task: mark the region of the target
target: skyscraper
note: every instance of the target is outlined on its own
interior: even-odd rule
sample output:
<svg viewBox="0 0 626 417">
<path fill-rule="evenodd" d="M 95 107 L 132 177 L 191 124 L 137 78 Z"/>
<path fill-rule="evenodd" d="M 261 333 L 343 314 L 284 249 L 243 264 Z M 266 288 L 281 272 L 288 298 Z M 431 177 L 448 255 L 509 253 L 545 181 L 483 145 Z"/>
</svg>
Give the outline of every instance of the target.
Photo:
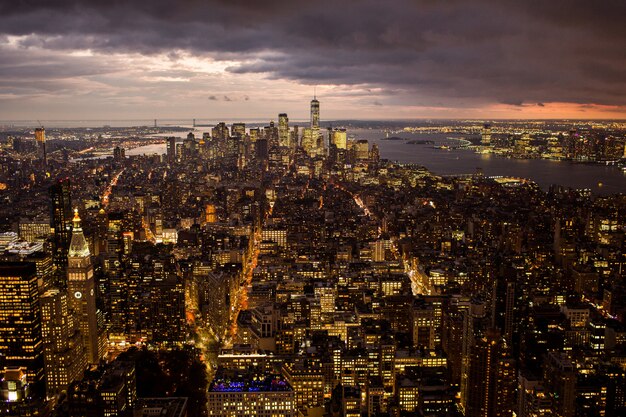
<svg viewBox="0 0 626 417">
<path fill-rule="evenodd" d="M 45 129 L 42 127 L 35 129 L 35 138 L 37 143 L 38 149 L 38 154 L 44 165 L 48 164 L 47 163 L 46 142 L 45 133 Z"/>
<path fill-rule="evenodd" d="M 176 137 L 169 137 L 166 139 L 167 151 L 167 157 L 168 163 L 172 163 L 176 161 Z"/>
<path fill-rule="evenodd" d="M 74 214 L 72 236 L 68 254 L 67 281 L 71 307 L 77 317 L 84 344 L 87 350 L 87 363 L 98 363 L 102 353 L 99 348 L 99 335 L 97 321 L 94 278 L 90 252 L 80 224 L 80 219 L 77 209 Z"/>
<path fill-rule="evenodd" d="M 43 376 L 43 347 L 42 340 L 38 285 L 35 264 L 26 262 L 0 262 L 0 369 L 22 367 L 26 368 L 28 383 L 39 382 Z"/>
<path fill-rule="evenodd" d="M 489 124 L 484 124 L 481 134 L 481 144 L 485 146 L 490 146 L 491 144 L 491 125 Z"/>
<path fill-rule="evenodd" d="M 83 341 L 74 316 L 70 313 L 67 293 L 56 289 L 52 289 L 45 292 L 41 298 L 42 331 L 46 376 L 47 395 L 51 397 L 60 394 L 65 391 L 72 382 L 81 379 L 87 364 Z"/>
<path fill-rule="evenodd" d="M 311 115 L 310 119 L 311 123 L 311 129 L 319 131 L 320 113 L 320 105 L 319 101 L 315 98 L 311 101 L 310 105 L 311 109 L 310 110 Z"/>
<path fill-rule="evenodd" d="M 497 330 L 488 330 L 484 336 L 478 337 L 475 344 L 471 350 L 469 365 L 469 386 L 467 398 L 463 399 L 466 417 L 499 417 L 512 415 L 512 409 L 514 401 L 514 393 L 516 378 L 515 364 L 509 353 L 508 347 L 505 340 Z"/>
<path fill-rule="evenodd" d="M 55 283 L 62 288 L 66 288 L 65 273 L 67 265 L 67 255 L 71 237 L 71 219 L 72 213 L 70 180 L 66 178 L 60 179 L 50 188 L 51 208 L 51 226 L 54 230 L 53 250 L 54 248 L 53 263 L 57 271 Z"/>
<path fill-rule="evenodd" d="M 236 137 L 242 138 L 245 136 L 246 132 L 246 127 L 245 123 L 240 122 L 238 123 L 233 123 L 231 128 L 231 132 L 233 136 L 238 136 Z"/>
<path fill-rule="evenodd" d="M 289 127 L 288 123 L 289 119 L 286 113 L 282 113 L 278 115 L 278 126 L 279 146 L 284 147 L 288 147 L 291 145 L 290 142 Z"/>
<path fill-rule="evenodd" d="M 332 144 L 334 144 L 337 148 L 338 149 L 343 149 L 345 150 L 347 146 L 347 134 L 346 129 L 335 129 L 332 133 Z"/>
</svg>

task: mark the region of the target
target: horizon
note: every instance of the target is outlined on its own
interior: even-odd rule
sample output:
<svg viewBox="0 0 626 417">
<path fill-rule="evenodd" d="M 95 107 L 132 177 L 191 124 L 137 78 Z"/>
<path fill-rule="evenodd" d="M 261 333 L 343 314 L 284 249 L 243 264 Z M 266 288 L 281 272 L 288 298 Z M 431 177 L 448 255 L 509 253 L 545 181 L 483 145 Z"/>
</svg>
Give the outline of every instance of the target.
<svg viewBox="0 0 626 417">
<path fill-rule="evenodd" d="M 544 2 L 445 2 L 394 0 L 381 4 L 375 1 L 337 3 L 324 0 L 316 2 L 273 0 L 262 5 L 249 0 L 177 3 L 163 1 L 113 2 L 62 0 L 53 3 L 37 0 L 30 2 L 5 2 L 0 7 L 0 113 L 5 120 L 94 120 L 151 119 L 177 114 L 190 118 L 201 109 L 217 118 L 257 119 L 260 113 L 278 114 L 285 111 L 295 119 L 307 119 L 308 109 L 305 103 L 315 94 L 322 102 L 321 117 L 326 120 L 414 120 L 418 119 L 537 120 L 626 120 L 626 63 L 623 58 L 625 28 L 619 17 L 626 15 L 626 4 L 608 1 L 596 6 L 580 0 Z"/>
</svg>

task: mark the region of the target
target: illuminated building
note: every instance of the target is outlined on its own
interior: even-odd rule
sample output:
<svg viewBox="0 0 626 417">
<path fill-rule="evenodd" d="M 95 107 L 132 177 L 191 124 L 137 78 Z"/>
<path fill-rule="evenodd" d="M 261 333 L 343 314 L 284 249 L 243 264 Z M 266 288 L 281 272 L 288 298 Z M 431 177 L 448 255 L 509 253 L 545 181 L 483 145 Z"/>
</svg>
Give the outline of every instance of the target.
<svg viewBox="0 0 626 417">
<path fill-rule="evenodd" d="M 319 131 L 320 125 L 320 104 L 318 100 L 314 97 L 310 104 L 310 126 L 312 130 Z"/>
<path fill-rule="evenodd" d="M 293 364 L 287 364 L 283 365 L 282 372 L 286 379 L 292 387 L 295 395 L 295 405 L 297 410 L 303 410 L 323 406 L 324 402 L 324 377 L 323 370 L 317 367 L 309 366 L 304 362 L 298 362 Z"/>
<path fill-rule="evenodd" d="M 278 138 L 279 146 L 284 147 L 291 147 L 290 138 L 289 126 L 288 124 L 289 120 L 286 113 L 282 113 L 278 115 Z"/>
<path fill-rule="evenodd" d="M 35 264 L 18 262 L 0 262 L 0 356 L 3 366 L 9 368 L 25 367 L 29 383 L 39 382 L 43 376 L 43 347 L 41 331 L 41 318 L 36 270 Z"/>
<path fill-rule="evenodd" d="M 208 415 L 222 417 L 256 416 L 261 417 L 296 417 L 296 407 L 293 389 L 285 379 L 277 375 L 258 375 L 251 372 L 243 373 L 233 370 L 225 370 L 220 368 L 210 385 L 207 393 L 208 401 Z"/>
<path fill-rule="evenodd" d="M 262 231 L 262 241 L 268 241 L 275 242 L 279 247 L 286 248 L 287 246 L 287 230 L 282 230 L 267 228 Z"/>
<path fill-rule="evenodd" d="M 215 223 L 217 220 L 216 213 L 216 209 L 214 204 L 207 204 L 205 208 L 205 222 L 208 223 Z"/>
<path fill-rule="evenodd" d="M 510 357 L 506 342 L 496 330 L 488 330 L 484 336 L 478 338 L 471 350 L 469 362 L 469 385 L 468 394 L 464 405 L 466 417 L 484 416 L 491 417 L 510 416 L 514 401 L 514 391 L 516 379 L 514 361 Z"/>
<path fill-rule="evenodd" d="M 94 278 L 90 252 L 80 224 L 80 219 L 77 209 L 74 214 L 72 236 L 68 254 L 67 281 L 71 307 L 77 317 L 80 329 L 87 352 L 87 362 L 93 364 L 97 364 L 104 353 L 100 349 L 100 334 L 97 324 L 97 319 Z"/>
<path fill-rule="evenodd" d="M 369 142 L 366 140 L 358 140 L 354 143 L 354 147 L 355 155 L 357 160 L 368 160 L 370 155 L 369 150 Z"/>
<path fill-rule="evenodd" d="M 484 146 L 490 146 L 491 144 L 491 133 L 492 135 L 491 129 L 491 125 L 489 124 L 484 124 L 481 133 L 481 144 Z"/>
<path fill-rule="evenodd" d="M 166 139 L 166 152 L 168 163 L 174 163 L 176 160 L 176 137 L 169 137 L 167 138 Z"/>
<path fill-rule="evenodd" d="M 550 396 L 541 384 L 539 380 L 520 374 L 518 381 L 518 399 L 516 411 L 517 416 L 522 417 L 533 417 L 550 416 L 554 415 L 552 403 Z"/>
<path fill-rule="evenodd" d="M 59 287 L 66 288 L 67 284 L 65 274 L 67 263 L 67 255 L 72 234 L 72 228 L 71 223 L 72 213 L 71 190 L 70 179 L 59 179 L 50 189 L 51 205 L 51 226 L 54 230 L 53 250 L 54 249 L 53 263 L 58 272 L 56 282 Z"/>
<path fill-rule="evenodd" d="M 566 417 L 571 417 L 575 415 L 576 383 L 577 379 L 576 375 L 575 366 L 567 354 L 562 352 L 553 351 L 547 353 L 544 362 L 544 384 L 546 389 L 552 396 L 554 410 L 559 416 Z"/>
<path fill-rule="evenodd" d="M 44 242 L 52 233 L 52 231 L 49 219 L 21 219 L 18 226 L 19 235 L 20 239 L 30 242 Z"/>
<path fill-rule="evenodd" d="M 245 135 L 246 126 L 245 123 L 233 123 L 231 127 L 231 131 L 233 136 L 238 136 L 236 137 L 243 138 Z"/>
<path fill-rule="evenodd" d="M 270 149 L 274 147 L 279 146 L 279 142 L 278 127 L 276 127 L 274 121 L 270 121 L 269 125 L 264 127 L 263 132 L 263 136 L 267 141 Z"/>
<path fill-rule="evenodd" d="M 114 417 L 126 415 L 129 411 L 133 409 L 137 402 L 136 375 L 134 362 L 115 361 L 104 373 L 98 384 L 98 388 L 104 413 L 104 417 Z"/>
<path fill-rule="evenodd" d="M 55 396 L 67 391 L 69 385 L 73 382 L 81 379 L 87 364 L 86 353 L 76 319 L 69 309 L 68 297 L 66 293 L 56 289 L 52 289 L 45 292 L 41 298 L 42 332 L 46 377 L 46 390 L 49 397 Z"/>
<path fill-rule="evenodd" d="M 303 129 L 302 144 L 302 148 L 311 156 L 315 154 L 317 146 L 317 138 L 314 134 L 313 129 L 307 127 Z"/>
<path fill-rule="evenodd" d="M 46 142 L 45 133 L 45 129 L 42 127 L 35 129 L 35 137 L 37 144 L 39 157 L 42 161 L 45 166 L 47 163 Z"/>
<path fill-rule="evenodd" d="M 338 149 L 344 149 L 344 151 L 347 147 L 347 134 L 346 129 L 334 129 L 332 132 L 332 139 L 331 143 L 335 145 Z"/>
</svg>

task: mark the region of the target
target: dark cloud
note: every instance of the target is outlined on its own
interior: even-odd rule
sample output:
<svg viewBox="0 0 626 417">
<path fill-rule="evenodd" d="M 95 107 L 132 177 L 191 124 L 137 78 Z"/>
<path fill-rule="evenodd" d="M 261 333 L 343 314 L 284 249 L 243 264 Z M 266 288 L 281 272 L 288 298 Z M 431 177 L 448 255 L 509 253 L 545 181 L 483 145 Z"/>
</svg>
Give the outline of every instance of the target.
<svg viewBox="0 0 626 417">
<path fill-rule="evenodd" d="M 77 0 L 44 0 L 16 1 L 2 0 L 0 4 L 0 35 L 23 36 L 19 46 L 62 52 L 78 49 L 89 49 L 101 52 L 136 52 L 148 55 L 164 52 L 172 60 L 181 59 L 180 50 L 239 62 L 226 70 L 236 74 L 261 73 L 272 79 L 287 79 L 309 84 L 357 85 L 363 88 L 381 89 L 379 95 L 399 94 L 404 101 L 431 102 L 460 106 L 491 103 L 522 104 L 561 102 L 626 105 L 626 24 L 626 2 L 615 0 L 592 2 L 585 0 L 479 0 L 475 1 L 391 0 L 383 2 L 375 0 L 318 1 L 270 0 L 177 1 L 153 0 L 134 1 L 118 0 L 81 1 Z M 36 78 L 39 82 L 115 70 L 105 65 L 100 69 L 86 61 L 70 69 L 52 59 L 36 69 L 17 54 L 0 64 L 0 79 Z"/>
</svg>

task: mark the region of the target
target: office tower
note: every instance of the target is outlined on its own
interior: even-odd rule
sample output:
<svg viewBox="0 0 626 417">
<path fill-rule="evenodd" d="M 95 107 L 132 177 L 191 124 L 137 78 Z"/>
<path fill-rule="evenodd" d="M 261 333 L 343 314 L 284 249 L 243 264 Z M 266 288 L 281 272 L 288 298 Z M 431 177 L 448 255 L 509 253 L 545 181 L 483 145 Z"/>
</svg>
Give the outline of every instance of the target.
<svg viewBox="0 0 626 417">
<path fill-rule="evenodd" d="M 258 139 L 255 144 L 256 158 L 260 160 L 267 160 L 268 158 L 268 141 L 265 139 Z"/>
<path fill-rule="evenodd" d="M 490 417 L 511 416 L 514 402 L 514 392 L 516 381 L 515 361 L 511 358 L 505 339 L 501 337 L 499 332 L 495 330 L 488 330 L 483 336 L 479 336 L 471 350 L 469 361 L 469 368 L 468 393 L 465 405 L 465 417 Z"/>
<path fill-rule="evenodd" d="M 249 132 L 251 142 L 254 143 L 260 138 L 260 129 L 258 128 L 251 128 Z"/>
<path fill-rule="evenodd" d="M 35 138 L 37 143 L 38 151 L 38 155 L 40 159 L 45 166 L 47 163 L 46 142 L 45 133 L 45 129 L 42 127 L 35 129 Z"/>
<path fill-rule="evenodd" d="M 70 384 L 82 378 L 83 372 L 87 365 L 86 359 L 86 353 L 76 319 L 69 309 L 69 303 L 67 293 L 58 289 L 50 289 L 43 294 L 41 298 L 42 336 L 44 352 L 46 379 L 46 392 L 49 397 L 53 397 L 67 391 Z"/>
<path fill-rule="evenodd" d="M 34 242 L 44 242 L 51 234 L 50 220 L 47 218 L 42 218 L 40 219 L 36 218 L 34 219 L 20 219 L 18 226 L 19 236 L 20 239 L 33 243 Z"/>
<path fill-rule="evenodd" d="M 270 121 L 269 126 L 265 126 L 263 132 L 264 138 L 268 141 L 268 145 L 270 149 L 274 147 L 279 146 L 279 142 L 278 127 L 276 127 L 274 121 Z"/>
<path fill-rule="evenodd" d="M 491 125 L 489 124 L 484 124 L 483 128 L 481 132 L 481 144 L 485 146 L 490 146 L 491 144 Z"/>
<path fill-rule="evenodd" d="M 246 127 L 245 123 L 233 123 L 231 129 L 232 135 L 237 137 L 242 138 L 245 136 L 246 132 Z"/>
<path fill-rule="evenodd" d="M 292 364 L 288 363 L 284 364 L 281 370 L 287 381 L 293 388 L 295 395 L 295 402 L 297 410 L 303 410 L 323 406 L 324 402 L 324 373 L 322 368 L 308 364 L 304 361 L 299 361 Z"/>
<path fill-rule="evenodd" d="M 363 139 L 361 140 L 357 140 L 354 144 L 354 148 L 357 161 L 358 160 L 365 160 L 369 159 L 369 143 L 367 140 Z"/>
<path fill-rule="evenodd" d="M 57 270 L 55 284 L 62 288 L 66 287 L 65 273 L 67 265 L 67 255 L 71 237 L 71 222 L 72 214 L 71 191 L 71 186 L 69 178 L 60 179 L 50 188 L 51 208 L 51 226 L 54 230 L 53 248 L 54 252 L 53 261 L 54 265 Z"/>
<path fill-rule="evenodd" d="M 311 129 L 314 130 L 319 131 L 320 125 L 320 104 L 318 100 L 314 97 L 310 104 L 310 119 Z"/>
<path fill-rule="evenodd" d="M 303 131 L 302 141 L 301 145 L 305 152 L 311 156 L 315 156 L 317 149 L 316 137 L 314 135 L 313 129 L 306 127 Z"/>
<path fill-rule="evenodd" d="M 288 121 L 289 121 L 288 117 L 286 113 L 282 113 L 278 115 L 278 132 L 279 146 L 284 147 L 290 147 L 290 135 Z"/>
<path fill-rule="evenodd" d="M 128 415 L 137 403 L 136 372 L 134 362 L 116 360 L 108 367 L 98 382 L 98 389 L 101 399 L 102 408 L 104 409 L 104 416 L 121 416 Z"/>
<path fill-rule="evenodd" d="M 28 383 L 36 383 L 42 379 L 44 366 L 43 359 L 43 348 L 41 332 L 41 323 L 39 299 L 39 294 L 35 264 L 28 262 L 0 262 L 0 370 L 5 369 L 25 368 Z"/>
<path fill-rule="evenodd" d="M 67 281 L 71 307 L 77 317 L 84 344 L 87 351 L 87 362 L 91 364 L 97 364 L 102 356 L 99 347 L 99 335 L 97 321 L 94 278 L 90 252 L 80 224 L 80 219 L 77 209 L 74 214 L 72 236 L 68 254 Z"/>
<path fill-rule="evenodd" d="M 123 161 L 125 158 L 125 149 L 121 147 L 118 146 L 114 148 L 114 160 L 119 161 Z"/>
<path fill-rule="evenodd" d="M 212 136 L 214 140 L 215 140 L 222 141 L 220 142 L 226 141 L 229 136 L 229 130 L 227 126 L 224 122 L 219 122 L 216 126 L 212 128 Z"/>
<path fill-rule="evenodd" d="M 300 146 L 299 126 L 297 125 L 296 124 L 293 128 L 292 137 L 291 139 L 292 145 L 294 148 Z M 626 155 L 626 150 L 625 153 Z"/>
<path fill-rule="evenodd" d="M 332 141 L 331 143 L 335 145 L 338 149 L 343 149 L 345 150 L 347 146 L 347 134 L 346 129 L 335 129 L 332 133 Z"/>
<path fill-rule="evenodd" d="M 509 344 L 513 344 L 513 337 L 517 326 L 515 320 L 516 311 L 515 304 L 515 294 L 516 284 L 509 278 L 499 277 L 494 282 L 492 297 L 492 327 L 499 329 Z"/>
<path fill-rule="evenodd" d="M 569 356 L 565 353 L 556 351 L 552 351 L 547 354 L 544 361 L 544 385 L 547 391 L 551 393 L 555 411 L 559 416 L 566 417 L 574 417 L 576 393 L 576 383 L 577 379 L 575 366 Z"/>
</svg>

